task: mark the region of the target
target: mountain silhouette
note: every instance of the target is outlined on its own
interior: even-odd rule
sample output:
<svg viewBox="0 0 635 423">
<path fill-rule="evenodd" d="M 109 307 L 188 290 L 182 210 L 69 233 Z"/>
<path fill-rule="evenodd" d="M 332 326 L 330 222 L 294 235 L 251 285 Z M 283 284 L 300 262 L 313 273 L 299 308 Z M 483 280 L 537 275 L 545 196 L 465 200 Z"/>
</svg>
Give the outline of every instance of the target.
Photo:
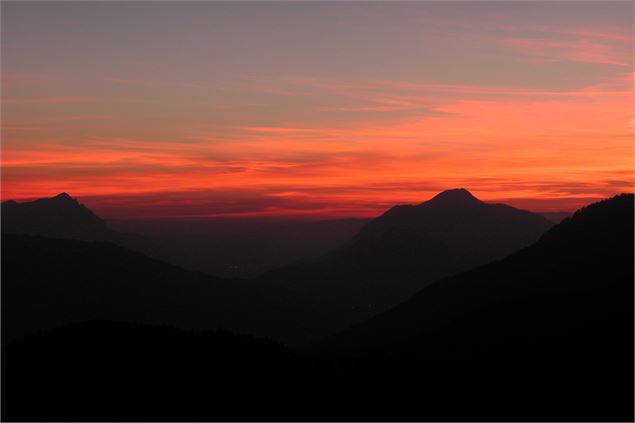
<svg viewBox="0 0 635 423">
<path fill-rule="evenodd" d="M 12 200 L 2 203 L 2 232 L 7 233 L 18 233 L 62 238 L 88 240 L 103 240 L 111 238 L 111 233 L 104 221 L 83 205 L 66 193 L 62 193 L 54 197 L 39 199 L 34 201 L 19 203 Z"/>
<path fill-rule="evenodd" d="M 154 324 L 164 324 L 191 330 L 225 328 L 243 333 L 270 337 L 288 342 L 308 339 L 304 333 L 314 317 L 307 316 L 307 311 L 288 304 L 284 295 L 275 284 L 264 285 L 258 280 L 221 279 L 200 272 L 190 271 L 106 241 L 86 241 L 2 233 L 1 304 L 2 343 L 7 342 L 35 331 L 48 329 L 61 325 L 88 320 L 130 321 Z M 346 327 L 343 322 L 338 328 Z"/>
<path fill-rule="evenodd" d="M 251 281 L 223 280 L 188 271 L 100 242 L 88 244 L 36 237 L 21 237 L 4 232 L 3 266 L 3 305 L 7 336 L 70 322 L 89 319 L 135 320 L 154 323 L 165 323 L 184 328 L 199 329 L 223 326 L 246 333 L 268 336 L 293 344 L 315 340 L 334 333 L 404 301 L 428 283 L 445 276 L 467 269 L 475 259 L 452 243 L 456 238 L 431 235 L 417 219 L 391 220 L 394 224 L 373 237 L 364 236 L 379 222 L 383 222 L 390 212 L 365 226 L 355 238 L 344 246 L 319 259 L 286 267 Z M 107 241 L 157 257 L 125 239 L 118 232 L 110 231 L 98 217 L 66 194 L 54 198 L 27 203 L 9 203 L 9 207 L 34 210 L 24 214 L 23 224 L 10 224 L 8 232 L 24 232 L 45 235 Z M 499 219 L 501 226 L 509 226 L 507 214 L 517 224 L 533 228 L 536 239 L 544 228 L 533 221 L 550 225 L 530 213 L 502 206 L 502 213 L 477 200 L 466 191 L 447 191 L 426 203 L 442 204 L 446 212 L 436 217 L 439 225 L 448 225 L 465 217 L 457 211 L 455 220 L 448 218 L 454 209 L 464 209 L 467 202 L 479 210 L 475 214 Z M 54 208 L 60 216 L 56 232 L 49 231 L 46 225 L 32 224 L 46 219 Z M 471 228 L 470 236 L 481 241 L 485 250 L 498 239 Z M 531 230 L 526 229 L 514 244 L 518 248 L 524 246 Z M 88 224 L 74 224 L 82 218 L 100 230 L 86 230 Z M 14 209 L 7 222 L 16 222 L 20 213 Z M 506 242 L 513 238 L 509 229 L 505 235 Z"/>
<path fill-rule="evenodd" d="M 18 202 L 11 200 L 1 203 L 2 227 L 2 233 L 36 235 L 54 238 L 90 241 L 108 241 L 161 259 L 163 255 L 159 246 L 142 236 L 132 233 L 115 231 L 110 228 L 105 221 L 67 193 L 63 192 L 54 197 L 40 199 L 28 202 Z"/>
<path fill-rule="evenodd" d="M 253 278 L 263 273 L 298 261 L 320 256 L 346 243 L 368 219 L 345 219 L 310 221 L 280 220 L 248 221 L 228 219 L 151 221 L 137 219 L 129 220 L 104 220 L 65 192 L 57 196 L 29 202 L 6 201 L 2 203 L 2 232 L 7 233 L 37 235 L 55 238 L 91 241 L 108 241 L 191 270 L 199 270 L 212 275 L 230 278 L 239 277 Z"/>
<path fill-rule="evenodd" d="M 480 201 L 467 190 L 461 188 L 444 191 L 427 201 L 415 206 L 409 205 L 396 206 L 362 228 L 356 239 L 374 239 L 396 226 L 405 226 L 422 231 L 446 244 L 461 256 L 469 267 L 503 257 L 533 242 L 553 224 L 542 216 L 502 204 L 491 204 Z"/>
<path fill-rule="evenodd" d="M 488 204 L 480 201 L 465 189 L 454 189 L 440 193 L 430 200 L 416 206 L 395 206 L 382 215 L 366 224 L 348 244 L 317 260 L 286 267 L 269 273 L 260 278 L 262 286 L 276 286 L 276 291 L 282 293 L 277 308 L 291 315 L 299 315 L 305 310 L 303 322 L 305 339 L 321 337 L 340 329 L 345 325 L 360 322 L 405 300 L 430 282 L 503 257 L 537 240 L 553 224 L 541 216 L 501 204 Z"/>
<path fill-rule="evenodd" d="M 633 194 L 624 194 L 583 208 L 548 231 L 534 244 L 504 259 L 449 278 L 442 279 L 426 287 L 405 303 L 362 324 L 339 334 L 323 344 L 339 351 L 350 347 L 355 349 L 410 340 L 440 330 L 467 315 L 474 316 L 487 308 L 518 301 L 527 301 L 561 296 L 587 296 L 596 303 L 594 308 L 597 312 L 601 295 L 624 294 L 613 298 L 622 306 L 627 305 L 626 312 L 632 312 L 633 274 Z M 507 317 L 501 324 L 512 325 Z M 570 304 L 564 303 L 560 306 L 564 310 Z"/>
<path fill-rule="evenodd" d="M 163 420 L 210 421 L 214 420 L 459 421 L 632 421 L 634 389 L 633 326 L 634 195 L 624 194 L 583 208 L 545 233 L 537 242 L 501 260 L 429 284 L 405 303 L 336 335 L 292 351 L 270 341 L 218 331 L 198 332 L 121 322 L 87 322 L 41 332 L 7 343 L 2 350 L 2 419 L 7 420 Z M 74 241 L 5 234 L 2 241 L 2 340 L 16 323 L 16 312 L 28 323 L 41 318 L 55 327 L 84 303 L 83 319 L 97 319 L 115 312 L 124 320 L 174 321 L 193 326 L 235 317 L 221 312 L 246 305 L 237 315 L 257 307 L 270 308 L 250 285 L 234 284 L 234 297 L 214 285 L 221 282 L 199 273 L 188 272 L 107 243 Z M 410 236 L 419 243 L 419 235 L 400 228 L 386 233 L 385 241 Z M 278 323 L 283 325 L 289 316 L 282 314 Z M 76 291 L 84 289 L 80 296 L 70 300 Z"/>
<path fill-rule="evenodd" d="M 355 362 L 359 386 L 404 385 L 406 380 L 426 380 L 425 388 L 418 384 L 417 394 L 438 405 L 440 415 L 447 420 L 515 420 L 519 409 L 527 420 L 633 420 L 633 335 L 634 253 L 633 194 L 623 194 L 583 208 L 547 232 L 534 244 L 504 259 L 431 284 L 408 301 L 391 310 L 309 347 L 313 351 L 330 354 L 343 362 Z M 394 395 L 371 387 L 356 394 L 366 402 L 383 401 L 387 404 L 413 400 L 407 388 L 394 390 Z M 451 411 L 447 406 L 460 402 L 465 412 Z M 440 392 L 453 392 L 448 398 Z"/>
<path fill-rule="evenodd" d="M 426 203 L 435 203 L 449 205 L 459 205 L 463 206 L 469 204 L 477 204 L 482 203 L 466 189 L 464 188 L 456 188 L 452 189 L 446 190 L 438 194 Z"/>
<path fill-rule="evenodd" d="M 251 312 L 258 313 L 258 307 L 250 307 L 249 284 L 245 281 L 222 280 L 199 272 L 188 271 L 108 242 L 91 242 L 2 233 L 2 342 L 7 341 L 31 332 L 64 324 L 86 320 L 122 320 L 166 324 L 189 329 L 209 329 L 219 327 L 239 328 L 246 332 L 249 328 L 243 328 L 242 322 L 249 321 Z"/>
</svg>

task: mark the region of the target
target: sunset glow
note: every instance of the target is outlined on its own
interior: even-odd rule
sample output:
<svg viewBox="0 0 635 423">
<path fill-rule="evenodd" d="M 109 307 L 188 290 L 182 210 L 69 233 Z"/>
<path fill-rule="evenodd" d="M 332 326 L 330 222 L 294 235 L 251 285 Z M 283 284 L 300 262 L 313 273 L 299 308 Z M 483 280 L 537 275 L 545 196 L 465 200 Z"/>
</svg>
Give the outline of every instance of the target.
<svg viewBox="0 0 635 423">
<path fill-rule="evenodd" d="M 633 2 L 560 2 L 268 3 L 33 3 L 2 3 L 2 200 L 39 198 L 69 192 L 105 218 L 196 218 L 238 216 L 287 216 L 310 218 L 373 216 L 398 203 L 418 203 L 447 188 L 466 187 L 483 201 L 497 201 L 537 211 L 568 211 L 620 192 L 634 191 Z"/>
</svg>

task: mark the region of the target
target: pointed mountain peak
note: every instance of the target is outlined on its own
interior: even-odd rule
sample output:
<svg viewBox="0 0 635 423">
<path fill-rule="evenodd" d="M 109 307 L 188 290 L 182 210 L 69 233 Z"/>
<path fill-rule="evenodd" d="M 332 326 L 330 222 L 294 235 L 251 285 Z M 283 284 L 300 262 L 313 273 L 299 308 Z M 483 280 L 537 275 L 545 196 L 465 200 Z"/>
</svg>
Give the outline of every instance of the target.
<svg viewBox="0 0 635 423">
<path fill-rule="evenodd" d="M 65 192 L 62 192 L 54 197 L 50 198 L 50 200 L 54 200 L 58 202 L 78 203 L 78 201 Z"/>
<path fill-rule="evenodd" d="M 25 207 L 52 207 L 56 209 L 70 210 L 71 209 L 78 209 L 83 207 L 78 200 L 72 197 L 66 192 L 63 192 L 59 194 L 51 197 L 42 198 L 29 202 L 17 203 Z"/>
<path fill-rule="evenodd" d="M 16 233 L 36 235 L 60 238 L 94 240 L 108 239 L 110 233 L 104 221 L 76 199 L 72 197 L 65 191 L 55 196 L 39 199 L 32 201 L 8 204 L 2 202 L 2 219 L 3 231 L 10 233 Z"/>
<path fill-rule="evenodd" d="M 457 188 L 444 191 L 438 194 L 427 202 L 438 203 L 468 204 L 473 203 L 483 203 L 475 197 L 467 190 L 463 188 Z"/>
</svg>

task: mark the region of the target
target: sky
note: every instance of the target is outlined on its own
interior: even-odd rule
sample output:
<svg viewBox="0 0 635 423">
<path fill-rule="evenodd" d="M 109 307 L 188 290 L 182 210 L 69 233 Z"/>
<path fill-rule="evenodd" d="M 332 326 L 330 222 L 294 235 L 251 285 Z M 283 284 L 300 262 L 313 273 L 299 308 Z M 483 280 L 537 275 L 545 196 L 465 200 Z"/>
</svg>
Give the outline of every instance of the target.
<svg viewBox="0 0 635 423">
<path fill-rule="evenodd" d="M 480 199 L 538 211 L 568 211 L 618 193 L 634 191 L 633 1 L 487 2 L 1 2 L 2 89 L 2 200 L 41 198 L 67 191 L 105 218 L 194 219 L 217 217 L 288 217 L 313 219 L 376 216 L 395 204 L 418 204 L 445 189 L 465 187 Z"/>
</svg>

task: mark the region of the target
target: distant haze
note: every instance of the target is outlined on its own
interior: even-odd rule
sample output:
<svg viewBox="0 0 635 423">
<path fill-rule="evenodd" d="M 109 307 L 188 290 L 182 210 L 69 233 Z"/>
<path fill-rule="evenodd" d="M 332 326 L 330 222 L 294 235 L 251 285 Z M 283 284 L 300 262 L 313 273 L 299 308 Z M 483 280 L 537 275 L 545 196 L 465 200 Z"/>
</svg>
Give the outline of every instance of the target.
<svg viewBox="0 0 635 423">
<path fill-rule="evenodd" d="M 395 204 L 418 204 L 445 188 L 468 187 L 479 199 L 542 212 L 569 211 L 615 193 L 633 191 L 633 2 L 480 2 L 2 2 L 2 199 L 30 199 L 68 192 L 106 219 L 190 219 L 236 217 L 324 219 L 376 216 Z"/>
<path fill-rule="evenodd" d="M 308 222 L 271 219 L 267 221 L 227 219 L 210 219 L 212 220 L 164 221 L 121 220 L 107 222 L 109 227 L 119 231 L 140 234 L 161 246 L 162 258 L 188 269 L 199 270 L 216 276 L 227 277 L 252 277 L 276 268 L 321 256 L 349 241 L 368 220 L 362 219 L 349 219 Z"/>
</svg>

